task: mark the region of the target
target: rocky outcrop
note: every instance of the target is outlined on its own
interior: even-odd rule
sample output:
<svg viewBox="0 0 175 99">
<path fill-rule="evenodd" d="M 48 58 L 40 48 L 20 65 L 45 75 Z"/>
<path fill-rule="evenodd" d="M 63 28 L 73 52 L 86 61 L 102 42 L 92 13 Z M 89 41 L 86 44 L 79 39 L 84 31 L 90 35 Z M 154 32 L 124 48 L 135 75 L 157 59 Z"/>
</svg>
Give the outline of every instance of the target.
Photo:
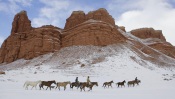
<svg viewBox="0 0 175 99">
<path fill-rule="evenodd" d="M 175 47 L 169 43 L 167 42 L 166 41 L 165 37 L 163 35 L 161 30 L 155 30 L 152 28 L 142 28 L 140 29 L 132 30 L 131 33 L 137 37 L 142 38 L 140 39 L 144 39 L 151 38 L 147 41 L 151 41 L 148 43 L 146 43 L 146 45 L 154 49 L 155 49 L 160 52 L 172 58 L 175 58 Z M 154 54 L 153 50 L 152 52 L 149 50 L 144 50 L 146 49 L 142 50 L 144 53 L 148 54 L 152 53 L 150 54 Z M 155 38 L 157 39 L 154 39 Z"/>
<path fill-rule="evenodd" d="M 157 50 L 161 52 L 170 57 L 175 58 L 175 48 L 171 44 L 167 43 L 165 38 L 162 34 L 162 31 L 158 30 L 154 30 L 153 28 L 145 28 L 133 30 L 130 32 L 137 37 L 142 39 L 146 39 L 147 45 L 143 44 L 136 40 L 128 37 L 125 33 L 125 26 L 119 26 L 115 25 L 115 21 L 114 20 L 105 9 L 102 8 L 95 11 L 92 11 L 86 14 L 82 11 L 74 11 L 71 15 L 66 21 L 65 28 L 63 29 L 58 28 L 51 25 L 46 25 L 38 28 L 34 28 L 31 26 L 31 22 L 28 18 L 26 11 L 22 11 L 15 15 L 12 25 L 11 35 L 4 41 L 0 49 L 0 64 L 5 62 L 9 63 L 14 61 L 18 59 L 31 59 L 38 56 L 52 52 L 58 51 L 62 48 L 77 45 L 86 45 L 105 46 L 111 44 L 121 44 L 127 43 L 134 48 L 136 48 L 148 55 L 152 55 L 158 53 L 156 57 L 161 54 L 157 52 Z M 157 38 L 155 39 L 148 39 L 146 38 Z M 132 42 L 131 44 L 128 42 Z M 122 33 L 118 32 L 121 31 Z"/>
<path fill-rule="evenodd" d="M 157 38 L 163 41 L 166 41 L 165 37 L 163 35 L 161 30 L 155 30 L 152 28 L 142 28 L 140 29 L 136 29 L 131 31 L 131 32 L 133 35 L 142 39 L 153 38 Z"/>
<path fill-rule="evenodd" d="M 32 28 L 31 23 L 31 22 L 28 18 L 26 11 L 21 11 L 21 12 L 16 14 L 13 21 L 12 26 L 11 34 L 3 43 L 0 49 L 0 63 L 7 62 L 7 63 L 12 62 L 18 59 L 24 58 L 25 59 L 30 59 L 47 53 L 52 52 L 59 50 L 61 46 L 60 43 L 60 33 L 61 29 L 58 28 L 50 25 L 45 26 L 38 28 Z"/>
<path fill-rule="evenodd" d="M 65 28 L 63 29 L 67 29 L 75 26 L 79 24 L 84 22 L 85 20 L 85 13 L 82 11 L 73 11 L 71 15 L 66 21 Z"/>
<path fill-rule="evenodd" d="M 150 44 L 149 46 L 157 50 L 170 57 L 175 59 L 175 47 L 168 43 L 156 43 L 154 44 Z"/>
<path fill-rule="evenodd" d="M 64 47 L 76 45 L 89 45 L 102 46 L 106 46 L 106 45 L 118 43 L 125 42 L 126 38 L 122 35 L 121 35 L 117 29 L 120 28 L 115 26 L 115 22 L 114 20 L 105 9 L 102 8 L 95 11 L 92 11 L 87 14 L 86 14 L 82 11 L 74 11 L 71 15 L 67 20 L 64 30 L 62 33 L 62 47 Z M 124 27 L 120 27 L 123 28 L 121 29 L 125 31 L 125 29 Z"/>
<path fill-rule="evenodd" d="M 116 27 L 109 24 L 109 23 L 98 21 L 92 19 L 80 24 L 73 28 L 65 30 L 62 33 L 62 47 L 64 47 L 76 45 L 90 45 L 101 46 L 105 46 L 110 44 L 114 44 L 124 42 L 126 41 L 126 38 L 122 35 L 119 32 Z"/>
<path fill-rule="evenodd" d="M 102 8 L 99 9 L 95 11 L 92 11 L 87 14 L 86 14 L 82 11 L 74 11 L 71 15 L 66 21 L 66 24 L 64 29 L 68 29 L 73 27 L 77 25 L 82 23 L 91 19 L 99 21 L 102 21 L 110 24 L 114 26 L 115 24 L 115 22 L 111 15 L 110 16 L 106 9 Z"/>
<path fill-rule="evenodd" d="M 12 27 L 11 34 L 15 34 L 16 33 L 30 31 L 32 29 L 31 22 L 28 18 L 27 13 L 26 11 L 23 11 L 19 12 L 19 13 L 15 15 L 12 25 Z"/>
</svg>

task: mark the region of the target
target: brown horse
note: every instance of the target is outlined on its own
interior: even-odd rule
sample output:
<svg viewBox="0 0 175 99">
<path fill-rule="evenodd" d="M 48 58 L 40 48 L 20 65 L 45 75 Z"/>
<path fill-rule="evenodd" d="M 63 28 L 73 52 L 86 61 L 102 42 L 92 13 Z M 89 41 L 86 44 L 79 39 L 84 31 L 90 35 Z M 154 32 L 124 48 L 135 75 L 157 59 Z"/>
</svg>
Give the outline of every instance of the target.
<svg viewBox="0 0 175 99">
<path fill-rule="evenodd" d="M 131 80 L 133 81 L 128 81 L 127 85 L 128 83 L 128 87 L 131 85 L 133 85 L 134 88 L 135 84 L 140 85 L 138 84 L 142 82 L 139 80 Z"/>
<path fill-rule="evenodd" d="M 141 84 L 141 80 L 138 80 L 135 82 L 138 86 L 140 82 Z"/>
<path fill-rule="evenodd" d="M 119 86 L 117 87 L 122 86 L 120 87 L 124 86 L 125 87 L 124 83 L 127 81 L 124 80 L 123 82 L 119 82 L 115 84 Z"/>
<path fill-rule="evenodd" d="M 57 82 L 56 85 L 57 85 L 55 89 L 58 88 L 60 91 L 60 86 L 64 87 L 64 91 L 66 88 L 67 84 L 71 84 L 71 82 L 69 81 L 65 82 Z"/>
<path fill-rule="evenodd" d="M 85 92 L 85 87 L 89 88 L 88 92 L 89 91 L 92 90 L 92 89 L 94 85 L 98 86 L 98 82 L 90 82 L 90 84 L 89 84 L 86 82 L 80 82 L 79 86 L 82 92 L 83 89 Z"/>
<path fill-rule="evenodd" d="M 79 86 L 79 82 L 77 83 L 78 82 L 73 82 L 71 83 L 70 84 L 70 88 L 73 89 L 73 87 L 77 87 L 78 90 Z"/>
<path fill-rule="evenodd" d="M 104 82 L 102 87 L 106 88 L 107 85 L 109 89 L 109 86 L 113 87 L 112 86 L 113 80 L 109 82 Z"/>
<path fill-rule="evenodd" d="M 51 84 L 54 84 L 52 83 L 56 84 L 55 80 L 51 80 L 53 81 L 41 81 L 40 86 L 39 84 L 40 89 L 40 91 L 42 87 L 44 90 L 43 86 L 47 86 L 46 90 L 47 90 L 49 86 L 50 90 L 51 90 L 52 86 L 51 88 Z"/>
</svg>

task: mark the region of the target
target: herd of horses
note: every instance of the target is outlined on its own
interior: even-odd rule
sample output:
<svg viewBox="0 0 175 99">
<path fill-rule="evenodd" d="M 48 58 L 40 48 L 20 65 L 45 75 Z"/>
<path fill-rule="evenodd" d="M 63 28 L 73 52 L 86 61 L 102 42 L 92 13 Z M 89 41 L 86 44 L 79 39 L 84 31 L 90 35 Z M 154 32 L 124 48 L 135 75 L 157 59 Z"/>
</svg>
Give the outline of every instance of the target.
<svg viewBox="0 0 175 99">
<path fill-rule="evenodd" d="M 46 90 L 49 88 L 50 88 L 50 90 L 54 88 L 55 89 L 57 89 L 57 87 L 60 91 L 60 87 L 64 87 L 64 90 L 66 90 L 66 86 L 69 84 L 70 85 L 70 89 L 74 90 L 73 89 L 75 86 L 78 90 L 80 87 L 80 91 L 84 90 L 85 92 L 85 87 L 89 88 L 90 89 L 87 91 L 91 91 L 93 87 L 94 86 L 98 86 L 98 82 L 89 82 L 91 83 L 83 82 L 73 82 L 71 83 L 70 81 L 62 82 L 56 82 L 55 80 L 49 81 L 44 81 L 38 80 L 40 81 L 27 81 L 25 82 L 23 87 L 25 87 L 25 89 L 28 89 L 28 86 L 32 86 L 31 90 L 32 89 L 35 87 L 36 90 L 36 86 L 39 85 L 40 91 L 42 88 L 43 90 L 45 85 L 47 87 Z M 132 86 L 134 87 L 135 85 L 139 85 L 140 82 L 141 84 L 141 80 L 135 80 L 137 79 L 130 81 L 127 82 L 128 87 Z M 112 83 L 114 83 L 113 80 L 112 81 L 106 82 L 104 82 L 102 87 L 106 88 L 106 87 L 110 88 L 108 87 L 112 87 Z M 116 83 L 116 86 L 121 87 L 119 86 L 123 87 L 124 86 L 125 88 L 125 84 L 126 82 L 124 79 L 124 81 Z M 52 84 L 54 84 L 57 86 L 52 86 Z"/>
</svg>

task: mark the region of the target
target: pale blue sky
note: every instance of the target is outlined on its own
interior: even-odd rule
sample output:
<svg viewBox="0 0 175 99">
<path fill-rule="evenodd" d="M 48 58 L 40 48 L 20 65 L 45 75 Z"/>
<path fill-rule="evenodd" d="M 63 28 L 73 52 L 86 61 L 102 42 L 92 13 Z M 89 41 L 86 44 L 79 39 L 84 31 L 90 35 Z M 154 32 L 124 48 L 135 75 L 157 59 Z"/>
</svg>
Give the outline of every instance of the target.
<svg viewBox="0 0 175 99">
<path fill-rule="evenodd" d="M 65 24 L 66 19 L 70 16 L 71 12 L 77 10 L 82 10 L 87 13 L 89 11 L 95 10 L 100 8 L 104 8 L 108 10 L 108 11 L 113 17 L 115 19 L 116 25 L 120 25 L 125 26 L 127 31 L 129 31 L 133 29 L 145 27 L 153 27 L 153 28 L 162 30 L 165 37 L 166 37 L 167 41 L 175 45 L 175 25 L 174 27 L 175 19 L 175 0 L 0 0 L 0 45 L 10 34 L 11 29 L 12 25 L 11 25 L 15 14 L 21 11 L 22 10 L 26 10 L 29 18 L 31 20 L 33 28 L 34 27 L 38 27 L 44 25 L 51 24 L 61 28 L 63 28 Z"/>
</svg>

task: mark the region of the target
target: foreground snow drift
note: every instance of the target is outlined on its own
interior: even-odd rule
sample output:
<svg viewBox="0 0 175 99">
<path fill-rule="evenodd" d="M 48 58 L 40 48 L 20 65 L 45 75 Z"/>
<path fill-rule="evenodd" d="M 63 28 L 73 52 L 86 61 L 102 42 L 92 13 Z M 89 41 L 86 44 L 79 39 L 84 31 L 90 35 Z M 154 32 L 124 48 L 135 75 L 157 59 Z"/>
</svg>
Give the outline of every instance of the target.
<svg viewBox="0 0 175 99">
<path fill-rule="evenodd" d="M 102 67 L 98 67 L 97 71 L 94 66 L 95 72 L 99 71 L 97 74 L 95 73 L 94 74 L 90 73 L 89 74 L 85 73 L 75 74 L 70 71 L 75 71 L 79 68 L 75 67 L 69 70 L 65 69 L 60 70 L 52 69 L 47 66 L 43 65 L 38 70 L 38 67 L 33 68 L 29 67 L 21 69 L 6 71 L 6 75 L 1 75 L 0 78 L 0 98 L 3 99 L 37 99 L 35 98 L 42 99 L 58 99 L 56 98 L 65 99 L 69 99 L 73 98 L 82 99 L 98 98 L 103 99 L 114 99 L 118 98 L 127 99 L 139 98 L 144 99 L 174 99 L 175 97 L 174 93 L 175 91 L 175 73 L 174 71 L 166 70 L 160 68 L 154 69 L 156 70 L 151 70 L 144 67 L 134 66 L 131 65 L 130 67 L 124 66 L 108 67 L 110 68 L 106 69 Z M 23 85 L 26 80 L 34 81 L 39 80 L 53 80 L 53 79 L 60 82 L 65 81 L 69 81 L 74 82 L 74 81 L 77 75 L 79 77 L 79 81 L 85 82 L 86 80 L 87 75 L 90 75 L 90 80 L 92 81 L 96 81 L 100 84 L 99 85 L 98 87 L 94 86 L 92 91 L 88 92 L 88 91 L 87 87 L 85 93 L 84 91 L 80 92 L 80 90 L 75 88 L 71 90 L 68 85 L 66 90 L 64 91 L 62 87 L 60 91 L 58 89 L 46 90 L 39 90 L 39 88 L 37 85 L 37 89 L 33 89 L 32 91 L 30 86 L 28 91 L 24 89 Z M 129 81 L 129 80 L 133 80 L 136 76 L 141 80 L 141 82 L 139 86 L 131 87 L 127 87 L 126 83 L 124 88 L 120 88 L 116 87 L 116 83 L 124 80 Z M 112 80 L 115 82 L 112 84 L 113 88 L 102 88 L 103 82 L 110 81 Z M 90 69 L 85 68 L 84 67 L 87 71 Z M 165 80 L 168 79 L 169 81 Z"/>
</svg>

